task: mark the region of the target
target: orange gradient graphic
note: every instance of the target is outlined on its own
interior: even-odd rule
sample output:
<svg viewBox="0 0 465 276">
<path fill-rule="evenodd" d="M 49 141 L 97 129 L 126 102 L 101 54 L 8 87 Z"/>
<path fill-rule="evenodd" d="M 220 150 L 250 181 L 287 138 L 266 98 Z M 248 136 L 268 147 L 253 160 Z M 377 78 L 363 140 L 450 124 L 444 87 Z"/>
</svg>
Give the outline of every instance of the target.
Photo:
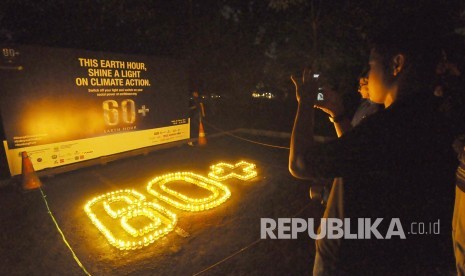
<svg viewBox="0 0 465 276">
<path fill-rule="evenodd" d="M 102 111 L 97 110 L 89 107 L 96 104 L 90 102 L 76 101 L 63 99 L 57 100 L 53 99 L 49 100 L 44 99 L 29 103 L 26 106 L 20 121 L 19 130 L 22 135 L 35 136 L 42 136 L 45 142 L 68 141 L 95 136 L 103 134 L 104 126 Z"/>
</svg>

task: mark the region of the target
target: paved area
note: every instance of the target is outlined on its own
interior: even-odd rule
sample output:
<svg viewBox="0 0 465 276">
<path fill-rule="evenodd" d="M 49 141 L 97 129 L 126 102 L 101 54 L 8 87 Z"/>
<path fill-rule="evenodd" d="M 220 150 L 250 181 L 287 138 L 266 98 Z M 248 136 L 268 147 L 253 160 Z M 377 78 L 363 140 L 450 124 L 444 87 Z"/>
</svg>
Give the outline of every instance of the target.
<svg viewBox="0 0 465 276">
<path fill-rule="evenodd" d="M 303 218 L 320 217 L 324 208 L 318 203 L 310 202 L 308 198 L 308 183 L 293 179 L 288 172 L 287 166 L 288 150 L 271 148 L 249 143 L 226 136 L 209 139 L 208 145 L 203 148 L 183 146 L 66 173 L 43 179 L 45 193 L 49 206 L 68 241 L 85 268 L 93 275 L 192 275 L 202 271 L 201 275 L 231 274 L 311 274 L 314 251 L 314 241 L 307 237 L 296 240 L 260 240 L 260 217 L 272 218 L 297 216 Z M 148 202 L 155 198 L 146 191 L 147 182 L 157 176 L 180 171 L 191 171 L 207 177 L 209 166 L 221 161 L 234 163 L 240 160 L 245 160 L 256 164 L 257 177 L 247 181 L 232 179 L 222 181 L 231 191 L 230 199 L 217 207 L 203 212 L 181 211 L 166 204 L 160 203 L 178 215 L 178 228 L 150 245 L 136 250 L 122 251 L 112 246 L 104 236 L 91 222 L 84 211 L 84 206 L 88 200 L 100 195 L 121 189 L 134 189 L 147 197 Z M 0 189 L 0 199 L 3 206 L 0 218 L 2 222 L 0 271 L 1 275 L 84 275 L 61 238 L 47 212 L 40 191 L 22 193 L 9 186 Z M 184 193 L 201 195 L 206 192 L 193 185 L 182 187 L 179 183 L 172 188 Z M 274 144 L 288 147 L 288 139 L 253 137 Z M 109 227 L 118 227 L 119 221 Z"/>
<path fill-rule="evenodd" d="M 294 179 L 287 170 L 288 150 L 263 146 L 228 136 L 210 138 L 206 147 L 192 147 L 185 145 L 70 172 L 43 179 L 43 189 L 50 208 L 74 252 L 91 275 L 226 275 L 230 274 L 311 275 L 314 253 L 314 241 L 305 235 L 296 240 L 260 240 L 260 218 L 320 218 L 324 210 L 321 205 L 308 199 L 309 182 Z M 2 206 L 0 240 L 0 275 L 84 275 L 61 237 L 48 213 L 40 191 L 22 192 L 9 185 L 0 187 L 0 202 Z M 91 222 L 84 210 L 85 204 L 93 198 L 119 189 L 133 189 L 146 197 L 146 201 L 154 201 L 177 214 L 178 218 L 176 229 L 148 246 L 136 250 L 122 251 L 111 245 L 107 239 Z M 220 181 L 232 192 L 230 198 L 215 208 L 200 212 L 182 211 L 158 200 L 146 191 L 147 183 L 155 177 L 181 171 L 189 171 L 207 177 L 210 165 L 222 162 L 234 163 L 243 160 L 256 164 L 257 177 L 247 181 L 234 178 Z M 413 259 L 411 268 L 401 275 L 454 275 L 453 260 L 450 243 L 444 241 L 444 257 L 428 268 L 419 267 Z M 177 181 L 168 186 L 178 192 L 196 198 L 206 197 L 209 193 L 195 185 Z M 242 133 L 245 138 L 280 146 L 289 146 L 288 138 L 273 138 L 262 136 L 253 136 Z M 106 215 L 105 225 L 117 235 L 122 233 L 120 221 Z M 367 268 L 379 275 L 393 275 L 389 269 L 381 271 L 377 268 Z M 99 216 L 106 214 L 101 203 Z M 111 205 L 114 211 L 122 206 Z"/>
</svg>

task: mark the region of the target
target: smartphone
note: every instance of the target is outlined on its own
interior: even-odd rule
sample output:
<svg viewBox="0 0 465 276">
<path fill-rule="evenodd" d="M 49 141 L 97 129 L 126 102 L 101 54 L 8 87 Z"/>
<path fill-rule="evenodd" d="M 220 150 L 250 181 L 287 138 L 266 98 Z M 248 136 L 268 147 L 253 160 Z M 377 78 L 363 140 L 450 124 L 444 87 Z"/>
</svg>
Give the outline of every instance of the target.
<svg viewBox="0 0 465 276">
<path fill-rule="evenodd" d="M 324 97 L 323 88 L 321 87 L 318 88 L 319 91 L 317 95 L 317 101 L 324 101 Z M 321 74 L 316 73 L 314 75 L 313 73 L 313 78 L 317 80 L 319 79 L 320 75 Z"/>
</svg>

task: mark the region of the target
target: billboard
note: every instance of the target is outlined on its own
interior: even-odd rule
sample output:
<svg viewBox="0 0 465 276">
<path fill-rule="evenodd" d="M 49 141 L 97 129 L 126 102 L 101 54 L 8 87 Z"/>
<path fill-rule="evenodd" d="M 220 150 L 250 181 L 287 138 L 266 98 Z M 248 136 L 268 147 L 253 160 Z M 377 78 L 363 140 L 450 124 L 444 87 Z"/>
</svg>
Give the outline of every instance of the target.
<svg viewBox="0 0 465 276">
<path fill-rule="evenodd" d="M 183 61 L 160 58 L 78 50 L 28 46 L 2 46 L 0 66 L 0 107 L 6 139 L 4 142 L 11 175 L 20 174 L 19 152 L 26 151 L 31 155 L 34 166 L 37 170 L 71 163 L 148 146 L 171 142 L 189 138 L 188 105 L 188 80 L 186 65 Z"/>
</svg>

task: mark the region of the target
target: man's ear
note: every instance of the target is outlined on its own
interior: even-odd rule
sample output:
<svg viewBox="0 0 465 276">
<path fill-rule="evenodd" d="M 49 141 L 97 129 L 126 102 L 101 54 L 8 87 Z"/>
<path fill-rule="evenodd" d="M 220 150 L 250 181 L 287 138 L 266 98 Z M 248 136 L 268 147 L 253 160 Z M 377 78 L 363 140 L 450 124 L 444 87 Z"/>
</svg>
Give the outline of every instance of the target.
<svg viewBox="0 0 465 276">
<path fill-rule="evenodd" d="M 405 62 L 405 56 L 402 54 L 397 54 L 393 59 L 393 76 L 397 76 L 404 68 Z"/>
</svg>

